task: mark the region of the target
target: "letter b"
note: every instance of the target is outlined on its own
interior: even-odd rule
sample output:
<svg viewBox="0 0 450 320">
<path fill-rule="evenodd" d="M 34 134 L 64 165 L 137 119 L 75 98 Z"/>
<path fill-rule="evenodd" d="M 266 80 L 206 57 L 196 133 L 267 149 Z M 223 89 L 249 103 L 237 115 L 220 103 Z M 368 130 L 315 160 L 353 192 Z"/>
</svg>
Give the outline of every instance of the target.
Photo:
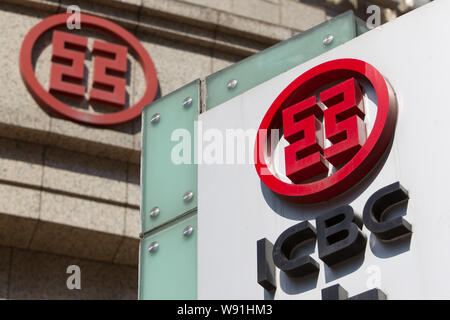
<svg viewBox="0 0 450 320">
<path fill-rule="evenodd" d="M 354 212 L 351 206 L 347 205 L 331 211 L 317 218 L 316 223 L 318 238 L 318 250 L 320 259 L 330 266 L 352 257 L 358 254 L 365 249 L 366 238 L 360 230 L 362 227 L 362 222 L 360 218 L 354 215 Z"/>
</svg>

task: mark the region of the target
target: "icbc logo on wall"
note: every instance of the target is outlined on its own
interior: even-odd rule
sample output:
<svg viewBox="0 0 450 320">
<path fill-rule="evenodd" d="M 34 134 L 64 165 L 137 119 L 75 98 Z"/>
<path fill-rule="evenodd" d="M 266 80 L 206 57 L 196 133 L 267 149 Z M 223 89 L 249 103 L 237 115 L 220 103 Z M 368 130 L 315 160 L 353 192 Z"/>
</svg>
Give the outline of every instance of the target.
<svg viewBox="0 0 450 320">
<path fill-rule="evenodd" d="M 20 68 L 23 80 L 34 98 L 41 106 L 51 109 L 62 116 L 79 122 L 96 125 L 111 125 L 125 122 L 135 118 L 141 114 L 143 107 L 151 102 L 156 97 L 158 82 L 155 67 L 148 53 L 139 41 L 131 34 L 121 27 L 107 20 L 81 13 L 81 30 L 105 34 L 116 42 L 96 40 L 89 46 L 87 36 L 76 34 L 63 29 L 70 14 L 58 14 L 45 19 L 31 29 L 24 39 L 20 54 Z M 50 32 L 52 45 L 51 66 L 49 71 L 48 90 L 43 87 L 35 73 L 34 50 L 39 40 Z M 127 81 L 125 76 L 131 65 L 128 60 L 128 54 L 132 54 L 141 67 L 146 87 L 140 100 L 131 105 L 126 89 Z M 101 112 L 77 108 L 65 102 L 61 97 L 67 97 L 74 101 L 84 101 L 101 106 Z M 85 63 L 88 59 L 92 61 L 93 71 L 86 70 Z"/>
<path fill-rule="evenodd" d="M 260 126 L 255 147 L 255 160 L 257 173 L 266 186 L 279 195 L 301 203 L 315 203 L 328 200 L 348 190 L 360 181 L 376 164 L 387 148 L 394 134 L 397 115 L 397 107 L 395 95 L 389 84 L 374 67 L 363 61 L 352 59 L 341 59 L 324 63 L 306 72 L 292 82 L 277 98 L 270 107 Z M 290 183 L 279 178 L 273 168 L 273 145 L 277 143 L 271 134 L 274 130 L 282 133 L 289 144 L 284 150 L 285 171 Z M 375 120 L 371 131 L 368 135 L 364 119 L 367 111 L 364 104 L 362 83 L 374 93 L 377 107 Z"/>
</svg>

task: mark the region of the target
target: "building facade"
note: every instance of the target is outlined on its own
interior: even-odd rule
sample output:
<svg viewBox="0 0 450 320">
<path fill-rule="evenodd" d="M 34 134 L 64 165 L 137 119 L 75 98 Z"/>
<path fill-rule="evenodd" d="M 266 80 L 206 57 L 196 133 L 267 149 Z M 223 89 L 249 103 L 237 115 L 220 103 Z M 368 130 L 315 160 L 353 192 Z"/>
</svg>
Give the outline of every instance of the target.
<svg viewBox="0 0 450 320">
<path fill-rule="evenodd" d="M 69 6 L 76 5 L 81 8 L 81 12 L 105 18 L 121 26 L 133 34 L 150 54 L 156 68 L 159 84 L 158 96 L 163 96 L 196 79 L 204 77 L 310 28 L 354 6 L 354 1 L 323 1 L 319 2 L 286 0 L 185 0 L 101 0 L 97 1 L 55 0 L 2 0 L 0 4 L 1 33 L 0 62 L 1 67 L 0 110 L 0 299 L 136 299 L 138 290 L 138 251 L 140 227 L 140 170 L 141 118 L 119 125 L 100 127 L 82 124 L 61 117 L 42 107 L 34 100 L 21 78 L 19 58 L 23 40 L 31 28 L 47 17 L 66 12 Z M 42 36 L 33 52 L 33 63 L 37 77 L 44 87 L 48 88 L 51 65 L 51 39 Z M 127 61 L 126 83 L 127 105 L 132 105 L 141 98 L 145 89 L 142 71 L 135 57 L 129 55 Z M 81 290 L 69 289 L 67 283 L 72 265 L 79 266 L 81 274 Z M 65 102 L 75 108 L 84 108 L 96 113 L 105 111 L 89 104 L 79 104 L 68 98 Z M 85 37 L 109 41 L 106 35 L 86 30 Z M 85 66 L 87 73 L 92 72 L 93 59 L 87 59 Z M 92 87 L 92 83 L 87 80 L 86 87 Z"/>
</svg>

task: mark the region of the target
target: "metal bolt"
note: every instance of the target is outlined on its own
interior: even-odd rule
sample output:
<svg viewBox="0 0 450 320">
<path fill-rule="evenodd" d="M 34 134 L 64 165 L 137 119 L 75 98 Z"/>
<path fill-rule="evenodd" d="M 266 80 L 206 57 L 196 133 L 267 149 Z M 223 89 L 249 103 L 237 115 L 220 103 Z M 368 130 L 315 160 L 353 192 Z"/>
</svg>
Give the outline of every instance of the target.
<svg viewBox="0 0 450 320">
<path fill-rule="evenodd" d="M 234 79 L 230 80 L 227 84 L 227 88 L 230 90 L 234 89 L 237 85 L 238 84 L 238 80 Z"/>
<path fill-rule="evenodd" d="M 191 191 L 186 192 L 183 196 L 183 200 L 184 202 L 188 202 L 191 201 L 194 195 L 195 194 Z"/>
<path fill-rule="evenodd" d="M 333 42 L 334 38 L 334 36 L 330 34 L 326 35 L 323 39 L 323 43 L 326 47 L 327 46 Z"/>
<path fill-rule="evenodd" d="M 150 120 L 151 123 L 154 124 L 159 122 L 160 118 L 161 117 L 159 113 L 157 113 L 153 115 Z"/>
<path fill-rule="evenodd" d="M 187 226 L 183 231 L 183 235 L 184 237 L 188 237 L 193 233 L 194 229 L 192 226 Z"/>
<path fill-rule="evenodd" d="M 155 218 L 159 215 L 160 211 L 159 207 L 154 207 L 150 212 L 149 214 L 150 218 Z"/>
<path fill-rule="evenodd" d="M 155 241 L 151 243 L 148 249 L 149 253 L 151 254 L 155 253 L 158 249 L 159 247 L 159 243 L 156 241 Z"/>
<path fill-rule="evenodd" d="M 193 99 L 190 97 L 188 97 L 184 99 L 183 102 L 183 107 L 186 108 L 190 107 L 192 103 Z"/>
</svg>

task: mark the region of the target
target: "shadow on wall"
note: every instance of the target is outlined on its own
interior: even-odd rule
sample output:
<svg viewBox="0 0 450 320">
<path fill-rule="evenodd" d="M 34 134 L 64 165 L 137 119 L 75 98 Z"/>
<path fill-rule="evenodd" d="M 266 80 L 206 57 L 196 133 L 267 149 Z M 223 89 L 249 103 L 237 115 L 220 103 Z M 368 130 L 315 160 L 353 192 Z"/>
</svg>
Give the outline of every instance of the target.
<svg viewBox="0 0 450 320">
<path fill-rule="evenodd" d="M 383 242 L 378 239 L 372 233 L 369 239 L 369 247 L 373 254 L 379 258 L 385 259 L 390 258 L 403 253 L 409 251 L 411 240 L 411 235 L 389 242 Z M 284 293 L 291 295 L 300 294 L 314 289 L 317 287 L 319 272 L 302 277 L 297 278 L 288 276 L 285 272 L 280 271 L 279 286 Z M 323 264 L 325 275 L 325 282 L 329 283 L 352 273 L 358 270 L 363 265 L 365 257 L 365 252 L 361 253 L 361 254 L 330 267 L 325 264 Z M 264 290 L 264 300 L 273 300 L 275 295 L 275 291 L 271 292 Z M 303 254 L 311 254 L 311 252 L 306 252 Z"/>
<path fill-rule="evenodd" d="M 393 140 L 391 142 L 380 160 L 368 175 L 357 185 L 342 195 L 330 201 L 312 205 L 299 204 L 281 198 L 267 187 L 261 181 L 261 187 L 264 199 L 273 211 L 282 217 L 298 221 L 311 220 L 317 218 L 317 216 L 327 212 L 333 208 L 348 204 L 360 196 L 377 177 L 386 162 L 392 148 Z M 375 256 L 383 259 L 390 258 L 403 253 L 409 251 L 411 242 L 411 235 L 388 242 L 382 242 L 371 232 L 364 252 L 350 259 L 341 262 L 330 267 L 323 263 L 325 275 L 325 282 L 328 283 L 352 273 L 359 269 L 363 265 L 365 257 L 365 251 L 370 249 Z M 280 288 L 287 294 L 291 295 L 303 293 L 317 287 L 318 273 L 299 278 L 288 277 L 283 271 L 280 271 Z M 390 207 L 385 213 L 386 217 L 392 218 L 405 215 L 407 211 L 408 202 L 403 202 L 399 205 Z M 302 255 L 309 255 L 315 251 L 315 241 L 313 247 L 303 250 Z M 265 299 L 273 299 L 274 293 L 265 292 Z"/>
<path fill-rule="evenodd" d="M 287 294 L 291 295 L 303 293 L 311 290 L 317 288 L 318 277 L 319 273 L 315 273 L 304 277 L 299 278 L 295 278 L 287 276 L 282 270 L 280 273 L 280 286 L 283 291 Z"/>
<path fill-rule="evenodd" d="M 348 10 L 352 10 L 356 13 L 354 2 L 354 0 L 342 0 L 338 1 L 330 0 L 293 0 L 293 1 L 319 8 L 325 9 L 326 14 L 329 16 L 335 16 Z"/>
<path fill-rule="evenodd" d="M 401 254 L 410 250 L 412 234 L 410 234 L 406 237 L 404 237 L 395 241 L 389 242 L 383 242 L 378 239 L 374 234 L 371 234 L 369 240 L 369 245 L 373 254 L 379 258 L 385 259 L 393 257 Z"/>
<path fill-rule="evenodd" d="M 271 190 L 261 181 L 260 183 L 263 196 L 266 202 L 273 211 L 284 218 L 301 221 L 315 219 L 317 216 L 327 212 L 332 209 L 350 203 L 356 199 L 366 190 L 379 174 L 385 163 L 389 155 L 393 141 L 391 141 L 388 147 L 380 160 L 367 176 L 358 184 L 341 195 L 329 201 L 316 204 L 303 204 L 297 203 L 283 199 Z"/>
<path fill-rule="evenodd" d="M 138 274 L 136 267 L 132 267 L 92 261 L 51 254 L 44 253 L 21 249 L 0 246 L 0 299 L 63 299 L 76 300 L 80 299 L 133 300 L 137 300 Z M 81 289 L 68 289 L 67 285 L 68 277 L 67 268 L 72 265 L 79 266 L 80 270 Z"/>
</svg>

